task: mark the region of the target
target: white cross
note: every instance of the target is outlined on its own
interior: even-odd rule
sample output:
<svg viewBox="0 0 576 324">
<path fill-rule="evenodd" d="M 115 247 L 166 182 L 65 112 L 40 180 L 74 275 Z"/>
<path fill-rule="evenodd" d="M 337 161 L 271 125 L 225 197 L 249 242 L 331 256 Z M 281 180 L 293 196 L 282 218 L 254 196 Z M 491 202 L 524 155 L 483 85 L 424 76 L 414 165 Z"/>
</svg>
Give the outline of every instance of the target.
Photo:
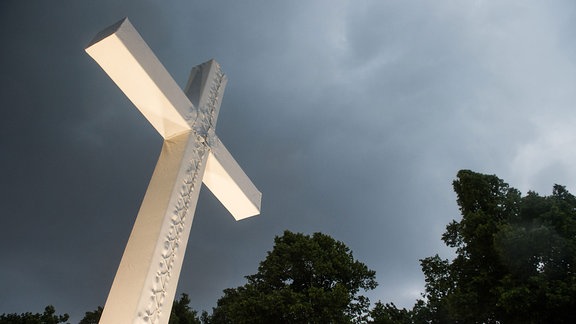
<svg viewBox="0 0 576 324">
<path fill-rule="evenodd" d="M 85 50 L 96 61 L 160 134 L 164 139 L 163 147 L 106 302 L 100 323 L 167 323 L 176 291 L 177 284 L 202 181 L 209 188 L 237 220 L 260 214 L 261 194 L 242 170 L 215 134 L 215 126 L 220 105 L 227 79 L 214 59 L 194 67 L 184 93 L 179 87 L 126 18 L 99 33 Z"/>
</svg>

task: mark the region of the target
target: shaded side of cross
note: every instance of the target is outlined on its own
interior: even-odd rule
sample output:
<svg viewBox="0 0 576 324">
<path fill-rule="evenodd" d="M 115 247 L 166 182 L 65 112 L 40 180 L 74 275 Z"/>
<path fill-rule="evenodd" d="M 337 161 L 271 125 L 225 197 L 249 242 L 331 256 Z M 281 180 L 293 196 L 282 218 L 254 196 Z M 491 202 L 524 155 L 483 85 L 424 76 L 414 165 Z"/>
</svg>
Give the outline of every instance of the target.
<svg viewBox="0 0 576 324">
<path fill-rule="evenodd" d="M 227 80 L 218 63 L 212 60 L 193 68 L 184 93 L 178 86 L 129 21 L 125 18 L 99 33 L 85 50 L 102 68 L 141 112 L 164 139 L 160 156 L 151 179 L 105 305 L 100 323 L 167 323 L 174 297 L 202 181 L 208 187 L 237 220 L 260 214 L 261 194 L 248 178 L 216 135 L 215 127 L 222 97 Z"/>
</svg>

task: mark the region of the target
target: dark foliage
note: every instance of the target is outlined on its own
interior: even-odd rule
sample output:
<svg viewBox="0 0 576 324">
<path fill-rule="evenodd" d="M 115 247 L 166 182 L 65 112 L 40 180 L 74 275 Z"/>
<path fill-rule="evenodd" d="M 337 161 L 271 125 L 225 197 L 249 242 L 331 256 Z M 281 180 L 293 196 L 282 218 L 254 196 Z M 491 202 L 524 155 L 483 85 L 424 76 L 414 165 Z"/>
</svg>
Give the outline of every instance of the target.
<svg viewBox="0 0 576 324">
<path fill-rule="evenodd" d="M 343 243 L 321 233 L 316 233 L 311 236 L 286 231 L 283 236 L 276 237 L 273 249 L 261 263 L 256 274 L 247 276 L 248 283 L 241 287 L 225 290 L 223 297 L 218 300 L 217 306 L 209 319 L 210 323 L 347 323 L 361 321 L 366 318 L 369 305 L 369 299 L 359 294 L 360 289 L 367 290 L 376 288 L 375 272 L 359 261 L 354 260 L 352 253 Z"/>
<path fill-rule="evenodd" d="M 55 308 L 52 306 L 47 306 L 43 313 L 36 313 L 34 314 L 29 312 L 21 314 L 4 314 L 0 315 L 0 324 L 50 324 L 65 323 L 69 318 L 69 314 L 57 315 L 55 313 Z"/>
<path fill-rule="evenodd" d="M 531 191 L 523 198 L 520 192 L 493 175 L 485 175 L 462 169 L 458 174 L 453 186 L 463 219 L 449 223 L 442 238 L 448 247 L 456 248 L 456 257 L 451 261 L 441 259 L 438 255 L 420 260 L 426 283 L 425 299 L 418 302 L 408 315 L 414 323 L 576 323 L 576 198 L 562 186 L 555 185 L 551 196 L 543 197 Z M 392 304 L 389 308 L 379 306 L 379 312 L 373 312 L 375 319 L 390 318 L 399 312 Z M 405 323 L 405 316 L 399 320 L 391 323 Z"/>
</svg>

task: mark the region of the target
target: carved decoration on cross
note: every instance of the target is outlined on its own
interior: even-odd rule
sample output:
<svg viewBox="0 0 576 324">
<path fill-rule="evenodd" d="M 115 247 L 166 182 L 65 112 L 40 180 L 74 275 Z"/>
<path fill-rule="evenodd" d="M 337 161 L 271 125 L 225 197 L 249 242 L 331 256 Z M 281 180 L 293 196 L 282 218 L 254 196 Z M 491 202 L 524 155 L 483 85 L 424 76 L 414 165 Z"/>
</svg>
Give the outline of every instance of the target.
<svg viewBox="0 0 576 324">
<path fill-rule="evenodd" d="M 216 135 L 215 128 L 221 101 L 227 80 L 218 62 L 211 60 L 193 68 L 186 89 L 182 91 L 129 21 L 126 18 L 100 32 L 85 50 L 102 68 L 146 118 L 164 139 L 162 150 L 134 225 L 104 308 L 100 323 L 167 323 L 176 291 L 177 284 L 202 181 L 208 187 L 237 220 L 256 215 L 260 212 L 261 194 L 246 175 Z"/>
</svg>

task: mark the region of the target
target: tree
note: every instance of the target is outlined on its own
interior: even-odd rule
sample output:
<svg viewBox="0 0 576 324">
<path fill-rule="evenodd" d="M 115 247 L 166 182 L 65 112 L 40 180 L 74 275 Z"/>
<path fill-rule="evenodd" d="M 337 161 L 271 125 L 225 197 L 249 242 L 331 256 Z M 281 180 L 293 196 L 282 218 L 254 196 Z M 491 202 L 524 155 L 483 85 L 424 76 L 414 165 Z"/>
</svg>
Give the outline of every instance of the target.
<svg viewBox="0 0 576 324">
<path fill-rule="evenodd" d="M 187 294 L 183 293 L 178 301 L 174 301 L 169 322 L 169 324 L 200 324 L 201 322 L 197 315 L 197 311 L 194 310 L 189 306 L 190 300 L 189 296 Z"/>
<path fill-rule="evenodd" d="M 453 184 L 462 217 L 460 221 L 452 221 L 447 227 L 442 239 L 448 246 L 456 249 L 456 257 L 451 261 L 441 259 L 438 255 L 421 260 L 421 264 L 426 280 L 425 301 L 420 301 L 420 307 L 413 313 L 426 314 L 427 322 L 440 323 L 450 322 L 517 323 L 538 323 L 543 322 L 566 323 L 576 322 L 576 198 L 562 186 L 555 185 L 551 197 L 542 197 L 532 191 L 522 198 L 520 192 L 493 175 L 485 175 L 462 169 Z"/>
<path fill-rule="evenodd" d="M 55 307 L 51 306 L 46 306 L 44 311 L 42 314 L 38 313 L 34 314 L 30 312 L 19 314 L 14 313 L 12 314 L 5 314 L 0 315 L 0 324 L 53 324 L 62 323 L 66 322 L 69 318 L 68 314 L 59 315 L 55 315 Z"/>
<path fill-rule="evenodd" d="M 392 303 L 383 304 L 380 301 L 375 304 L 374 308 L 370 312 L 370 316 L 372 319 L 371 323 L 380 324 L 408 324 L 412 323 L 412 313 L 404 308 L 399 309 Z"/>
<path fill-rule="evenodd" d="M 99 306 L 98 307 L 95 311 L 87 312 L 86 311 L 84 318 L 78 323 L 81 324 L 98 324 L 101 317 L 103 311 L 103 307 Z"/>
<path fill-rule="evenodd" d="M 224 296 L 220 298 L 209 319 L 210 323 L 347 323 L 366 320 L 369 304 L 368 298 L 359 294 L 360 289 L 367 290 L 376 288 L 375 272 L 362 263 L 354 259 L 349 247 L 325 234 L 316 233 L 311 236 L 285 231 L 283 235 L 275 238 L 273 248 L 259 266 L 257 274 L 246 276 L 248 283 L 237 288 L 224 290 Z"/>
</svg>

